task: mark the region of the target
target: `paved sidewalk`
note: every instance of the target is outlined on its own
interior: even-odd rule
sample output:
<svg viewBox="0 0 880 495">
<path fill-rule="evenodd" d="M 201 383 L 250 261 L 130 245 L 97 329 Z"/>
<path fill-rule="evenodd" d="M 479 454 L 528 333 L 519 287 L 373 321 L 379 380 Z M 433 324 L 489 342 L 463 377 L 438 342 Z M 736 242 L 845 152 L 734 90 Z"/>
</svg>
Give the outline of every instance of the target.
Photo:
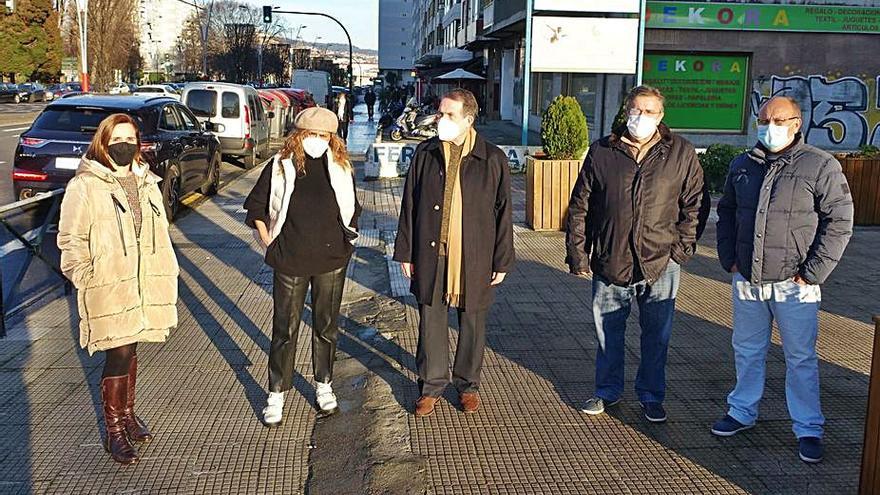
<svg viewBox="0 0 880 495">
<path fill-rule="evenodd" d="M 517 265 L 501 287 L 489 323 L 482 391 L 484 406 L 475 416 L 459 413 L 454 393 L 448 393 L 434 416 L 424 419 L 409 418 L 413 454 L 427 458 L 428 482 L 436 494 L 489 493 L 557 494 L 614 493 L 855 493 L 857 488 L 873 330 L 870 314 L 880 312 L 876 299 L 880 262 L 871 254 L 880 240 L 879 229 L 858 229 L 845 258 L 825 288 L 819 347 L 824 412 L 828 416 L 826 461 L 811 467 L 799 461 L 784 399 L 784 358 L 776 332 L 768 359 L 768 380 L 758 428 L 733 438 L 719 439 L 711 435 L 708 427 L 725 412 L 725 397 L 735 380 L 729 334 L 731 321 L 729 278 L 718 266 L 714 245 L 714 226 L 708 228 L 696 258 L 684 268 L 669 358 L 667 408 L 670 422 L 658 426 L 645 421 L 632 390 L 639 354 L 637 309 L 632 316 L 627 340 L 626 391 L 622 403 L 607 416 L 590 417 L 577 411 L 592 391 L 596 345 L 595 332 L 588 304 L 589 282 L 569 275 L 564 264 L 564 234 L 532 232 L 524 227 L 524 184 L 521 176 L 514 179 Z M 417 312 L 408 311 L 409 332 L 401 339 L 407 378 L 399 383 L 404 408 L 417 398 L 413 359 L 417 336 Z M 399 180 L 383 184 L 389 197 L 398 195 Z M 451 331 L 450 348 L 454 349 L 455 333 Z"/>
<path fill-rule="evenodd" d="M 348 275 L 337 371 L 356 359 L 372 372 L 368 380 L 338 389 L 343 413 L 323 421 L 314 416 L 308 325 L 300 333 L 295 390 L 287 397 L 285 426 L 268 431 L 257 420 L 264 398 L 271 312 L 271 274 L 243 221 L 242 201 L 258 175 L 257 170 L 245 174 L 176 222 L 172 234 L 181 266 L 179 327 L 165 344 L 140 346 L 139 411 L 153 429 L 157 439 L 140 449 L 142 460 L 138 466 L 118 467 L 102 449 L 99 386 L 103 357 L 78 350 L 73 325 L 76 309 L 73 298 L 59 298 L 12 321 L 10 336 L 0 346 L 0 493 L 369 493 L 361 484 L 333 492 L 317 490 L 313 475 L 322 472 L 318 453 L 353 463 L 360 453 L 340 444 L 316 441 L 326 429 L 340 426 L 360 410 L 386 409 L 396 421 L 395 453 L 417 459 L 423 469 L 404 473 L 415 481 L 409 493 L 459 494 L 716 493 L 854 493 L 857 486 L 873 329 L 868 320 L 877 308 L 880 229 L 858 229 L 844 260 L 825 288 L 819 347 L 828 450 L 824 463 L 812 467 L 798 461 L 783 396 L 784 363 L 777 335 L 769 356 L 767 391 L 758 428 L 731 439 L 714 439 L 707 428 L 724 410 L 725 396 L 733 382 L 728 281 L 715 260 L 713 228 L 708 229 L 697 258 L 685 267 L 669 359 L 668 424 L 649 425 L 640 414 L 632 389 L 639 347 L 636 327 L 627 338 L 627 391 L 622 404 L 608 417 L 587 417 L 577 410 L 591 391 L 596 341 L 587 303 L 589 282 L 569 275 L 563 266 L 562 233 L 535 233 L 523 227 L 523 177 L 515 179 L 517 267 L 500 289 L 490 318 L 482 393 L 485 405 L 476 415 L 463 415 L 449 393 L 433 417 L 418 420 L 408 414 L 417 396 L 414 358 L 417 318 L 413 300 L 406 292 L 396 264 L 383 259 L 393 241 L 402 180 L 359 182 L 363 235 Z M 370 140 L 368 123 L 353 125 L 352 151 L 360 152 Z M 382 304 L 369 314 L 356 308 L 373 291 Z M 367 386 L 371 401 L 362 407 L 352 406 L 356 390 Z M 366 447 L 383 449 L 370 435 Z M 363 477 L 378 476 L 378 462 Z M 373 425 L 370 433 L 389 425 Z"/>
</svg>

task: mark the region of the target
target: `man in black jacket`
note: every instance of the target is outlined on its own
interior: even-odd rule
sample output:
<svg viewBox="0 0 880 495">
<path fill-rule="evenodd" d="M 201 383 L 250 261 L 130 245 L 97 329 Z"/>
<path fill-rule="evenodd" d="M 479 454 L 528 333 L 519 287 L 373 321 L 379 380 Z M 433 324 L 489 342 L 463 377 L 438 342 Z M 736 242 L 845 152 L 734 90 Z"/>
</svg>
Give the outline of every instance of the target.
<svg viewBox="0 0 880 495">
<path fill-rule="evenodd" d="M 475 413 L 480 405 L 478 393 L 485 342 L 486 317 L 494 296 L 494 288 L 502 282 L 514 263 L 512 208 L 509 165 L 505 154 L 472 129 L 478 110 L 473 94 L 459 88 L 445 95 L 439 109 L 438 137 L 425 141 L 416 150 L 408 172 L 402 197 L 398 231 L 395 243 L 394 260 L 401 262 L 404 274 L 411 279 L 411 290 L 418 300 L 420 317 L 417 357 L 420 397 L 415 407 L 416 416 L 429 416 L 450 380 L 448 346 L 448 309 L 457 308 L 459 336 L 451 380 L 458 390 L 462 411 Z"/>
<path fill-rule="evenodd" d="M 570 200 L 566 229 L 567 263 L 572 273 L 587 277 L 593 271 L 592 306 L 599 344 L 597 354 L 595 395 L 587 401 L 582 411 L 592 415 L 603 414 L 605 407 L 617 404 L 623 391 L 626 322 L 634 298 L 640 307 L 641 361 L 634 386 L 648 421 L 664 422 L 667 415 L 662 405 L 665 397 L 665 366 L 681 266 L 695 253 L 697 239 L 708 216 L 710 205 L 701 168 L 693 146 L 661 123 L 664 113 L 662 94 L 654 88 L 641 86 L 632 90 L 626 98 L 627 125 L 591 145 Z"/>
<path fill-rule="evenodd" d="M 368 113 L 368 121 L 374 121 L 374 108 L 376 101 L 376 95 L 373 89 L 371 87 L 365 94 L 364 101 L 367 107 Z"/>
<path fill-rule="evenodd" d="M 735 158 L 731 163 L 723 195 L 718 207 L 717 244 L 720 263 L 733 277 L 733 342 L 737 381 L 727 400 L 729 407 L 727 414 L 713 425 L 712 432 L 719 436 L 731 436 L 755 425 L 765 380 L 765 364 L 774 318 L 778 326 L 786 362 L 786 397 L 794 432 L 799 442 L 799 456 L 803 461 L 813 463 L 821 461 L 824 451 L 822 440 L 824 420 L 820 405 L 818 360 L 815 346 L 818 332 L 818 313 L 821 297 L 820 287 L 839 261 L 852 234 L 853 203 L 847 181 L 837 160 L 829 154 L 804 143 L 801 133 L 801 111 L 796 101 L 786 97 L 773 97 L 761 108 L 757 119 L 759 143 L 751 150 Z"/>
</svg>

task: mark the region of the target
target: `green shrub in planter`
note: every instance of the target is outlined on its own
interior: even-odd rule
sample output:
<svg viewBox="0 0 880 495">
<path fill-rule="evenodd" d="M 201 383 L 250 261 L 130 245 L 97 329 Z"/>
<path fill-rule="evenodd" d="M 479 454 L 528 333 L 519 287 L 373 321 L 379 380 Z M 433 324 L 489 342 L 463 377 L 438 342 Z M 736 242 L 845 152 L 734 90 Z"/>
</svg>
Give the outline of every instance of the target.
<svg viewBox="0 0 880 495">
<path fill-rule="evenodd" d="M 542 117 L 541 134 L 544 151 L 550 159 L 561 160 L 581 159 L 589 144 L 588 131 L 585 117 L 576 99 L 568 96 L 557 96 L 544 113 Z"/>
<path fill-rule="evenodd" d="M 728 172 L 731 161 L 738 155 L 746 151 L 748 149 L 725 144 L 714 144 L 709 146 L 705 152 L 698 154 L 698 157 L 704 172 L 704 179 L 711 192 L 722 192 Z"/>
</svg>

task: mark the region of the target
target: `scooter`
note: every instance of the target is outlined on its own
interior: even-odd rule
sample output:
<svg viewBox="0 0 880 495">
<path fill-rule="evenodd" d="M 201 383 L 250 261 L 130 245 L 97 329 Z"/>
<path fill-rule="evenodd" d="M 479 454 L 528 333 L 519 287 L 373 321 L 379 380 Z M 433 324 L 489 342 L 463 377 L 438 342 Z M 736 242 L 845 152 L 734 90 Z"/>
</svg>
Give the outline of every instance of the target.
<svg viewBox="0 0 880 495">
<path fill-rule="evenodd" d="M 403 111 L 405 107 L 402 102 L 395 102 L 390 105 L 382 114 L 379 119 L 377 127 L 380 132 L 391 127 L 394 123 L 396 119 Z"/>
<path fill-rule="evenodd" d="M 437 119 L 436 112 L 428 106 L 417 107 L 414 97 L 408 102 L 406 107 L 402 113 L 390 128 L 390 137 L 392 141 L 399 141 L 405 138 L 421 140 L 431 138 L 437 135 Z"/>
</svg>

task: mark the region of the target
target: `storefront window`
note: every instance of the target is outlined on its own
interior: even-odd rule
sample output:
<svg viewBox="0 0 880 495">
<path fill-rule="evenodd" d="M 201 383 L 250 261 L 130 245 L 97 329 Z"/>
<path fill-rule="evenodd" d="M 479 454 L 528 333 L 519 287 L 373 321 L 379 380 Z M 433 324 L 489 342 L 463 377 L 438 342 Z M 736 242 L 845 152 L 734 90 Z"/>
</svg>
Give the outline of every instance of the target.
<svg viewBox="0 0 880 495">
<path fill-rule="evenodd" d="M 578 102 L 586 118 L 589 130 L 592 132 L 596 127 L 596 105 L 597 75 L 593 74 L 570 74 L 567 94 L 574 97 Z"/>
</svg>

